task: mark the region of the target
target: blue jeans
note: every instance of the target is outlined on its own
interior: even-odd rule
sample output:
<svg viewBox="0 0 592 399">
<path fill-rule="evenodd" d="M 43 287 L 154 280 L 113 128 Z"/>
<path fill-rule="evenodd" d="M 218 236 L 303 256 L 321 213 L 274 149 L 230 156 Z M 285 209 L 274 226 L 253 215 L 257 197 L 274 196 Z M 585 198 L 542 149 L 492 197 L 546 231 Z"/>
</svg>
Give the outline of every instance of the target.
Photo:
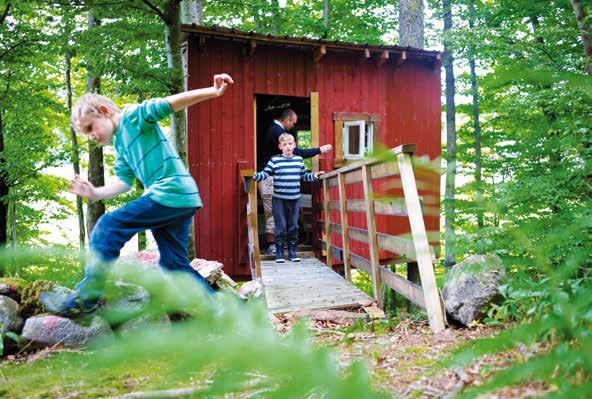
<svg viewBox="0 0 592 399">
<path fill-rule="evenodd" d="M 153 201 L 147 196 L 143 196 L 114 211 L 104 214 L 97 222 L 92 232 L 89 245 L 91 253 L 85 272 L 85 277 L 76 287 L 83 300 L 93 302 L 101 298 L 105 282 L 105 278 L 111 263 L 119 257 L 121 248 L 138 232 L 150 229 L 156 241 L 160 254 L 159 264 L 161 268 L 170 271 L 186 272 L 198 281 L 208 292 L 214 292 L 201 275 L 190 266 L 187 250 L 190 224 L 197 207 L 174 208 L 161 205 Z"/>
<path fill-rule="evenodd" d="M 283 247 L 287 244 L 296 245 L 298 240 L 298 221 L 300 205 L 300 199 L 292 200 L 287 200 L 273 197 L 272 202 L 272 210 L 275 226 L 275 243 Z"/>
</svg>

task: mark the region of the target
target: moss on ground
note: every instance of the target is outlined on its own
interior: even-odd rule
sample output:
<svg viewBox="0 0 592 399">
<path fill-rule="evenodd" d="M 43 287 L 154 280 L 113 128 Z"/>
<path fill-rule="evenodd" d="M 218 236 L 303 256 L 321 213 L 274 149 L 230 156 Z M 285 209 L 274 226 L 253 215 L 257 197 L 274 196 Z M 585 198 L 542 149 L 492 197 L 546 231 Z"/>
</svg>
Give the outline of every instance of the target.
<svg viewBox="0 0 592 399">
<path fill-rule="evenodd" d="M 20 313 L 21 317 L 25 319 L 45 312 L 45 309 L 39 301 L 40 294 L 46 291 L 51 291 L 56 285 L 56 283 L 45 280 L 38 280 L 26 286 L 21 293 Z"/>
</svg>

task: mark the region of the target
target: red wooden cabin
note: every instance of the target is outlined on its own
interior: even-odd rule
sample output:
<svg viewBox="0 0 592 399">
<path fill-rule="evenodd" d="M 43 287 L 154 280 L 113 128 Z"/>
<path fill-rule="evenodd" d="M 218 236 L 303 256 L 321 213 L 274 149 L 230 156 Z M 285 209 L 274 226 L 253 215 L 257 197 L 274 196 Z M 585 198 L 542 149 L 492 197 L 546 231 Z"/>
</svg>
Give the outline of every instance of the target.
<svg viewBox="0 0 592 399">
<path fill-rule="evenodd" d="M 329 171 L 354 161 L 365 151 L 383 146 L 390 148 L 403 144 L 417 144 L 417 156 L 426 156 L 433 160 L 440 157 L 441 147 L 440 58 L 437 52 L 393 46 L 382 46 L 265 35 L 228 29 L 184 26 L 183 30 L 189 34 L 188 57 L 188 88 L 193 89 L 211 85 L 213 74 L 223 72 L 230 74 L 235 82 L 223 97 L 198 104 L 188 110 L 188 157 L 190 172 L 197 181 L 204 204 L 195 219 L 196 257 L 221 261 L 228 274 L 238 279 L 251 277 L 247 247 L 246 199 L 240 176 L 240 169 L 256 168 L 257 141 L 281 108 L 290 107 L 298 113 L 298 132 L 310 131 L 312 145 L 333 144 L 334 151 L 313 159 L 312 169 Z M 420 195 L 430 199 L 432 209 L 439 209 L 439 175 L 430 173 L 420 187 Z M 439 212 L 431 212 L 425 216 L 427 232 L 439 232 Z M 387 226 L 393 233 L 404 234 L 410 230 L 407 224 Z M 314 221 L 306 221 L 319 235 L 323 227 Z M 354 217 L 350 224 L 365 227 L 365 221 Z M 355 197 L 356 187 L 349 194 Z M 437 235 L 430 240 L 437 243 Z"/>
</svg>

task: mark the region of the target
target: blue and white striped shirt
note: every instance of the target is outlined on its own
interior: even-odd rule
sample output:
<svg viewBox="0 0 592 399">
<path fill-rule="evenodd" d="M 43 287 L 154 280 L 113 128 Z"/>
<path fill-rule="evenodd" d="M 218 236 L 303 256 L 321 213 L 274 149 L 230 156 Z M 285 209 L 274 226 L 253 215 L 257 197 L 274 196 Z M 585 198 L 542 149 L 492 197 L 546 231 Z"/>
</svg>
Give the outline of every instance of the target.
<svg viewBox="0 0 592 399">
<path fill-rule="evenodd" d="M 295 200 L 300 198 L 300 179 L 308 182 L 318 180 L 313 173 L 307 173 L 301 156 L 293 155 L 290 159 L 281 155 L 275 155 L 270 159 L 262 172 L 255 173 L 253 177 L 255 181 L 261 181 L 266 179 L 270 176 L 275 176 L 273 181 L 274 189 L 273 197 L 288 200 Z"/>
</svg>

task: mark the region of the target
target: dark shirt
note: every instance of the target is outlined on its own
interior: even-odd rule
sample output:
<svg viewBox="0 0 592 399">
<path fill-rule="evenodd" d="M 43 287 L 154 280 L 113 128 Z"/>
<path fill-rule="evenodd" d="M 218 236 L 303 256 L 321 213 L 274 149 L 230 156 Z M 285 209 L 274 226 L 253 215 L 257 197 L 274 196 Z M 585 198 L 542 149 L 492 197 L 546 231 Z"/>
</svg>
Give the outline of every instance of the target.
<svg viewBox="0 0 592 399">
<path fill-rule="evenodd" d="M 280 135 L 286 132 L 284 128 L 276 123 L 274 123 L 267 131 L 262 147 L 258 152 L 259 154 L 257 162 L 257 170 L 260 171 L 264 169 L 272 156 L 280 154 L 282 153 L 278 146 L 278 140 Z M 303 158 L 310 158 L 321 153 L 320 148 L 303 149 L 296 147 L 292 153 L 299 156 Z"/>
</svg>

